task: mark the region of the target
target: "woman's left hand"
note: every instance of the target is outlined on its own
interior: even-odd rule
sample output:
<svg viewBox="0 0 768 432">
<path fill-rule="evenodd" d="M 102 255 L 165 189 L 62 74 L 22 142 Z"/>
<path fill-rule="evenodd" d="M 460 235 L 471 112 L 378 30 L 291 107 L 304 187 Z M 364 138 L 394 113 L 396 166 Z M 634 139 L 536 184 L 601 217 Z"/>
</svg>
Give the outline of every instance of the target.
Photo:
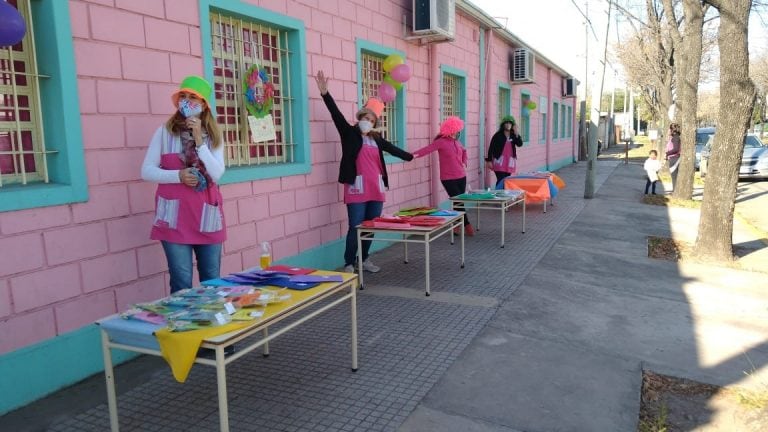
<svg viewBox="0 0 768 432">
<path fill-rule="evenodd" d="M 186 126 L 192 130 L 192 134 L 195 141 L 197 147 L 201 146 L 203 143 L 201 121 L 201 119 L 197 117 L 190 117 L 186 119 Z"/>
</svg>

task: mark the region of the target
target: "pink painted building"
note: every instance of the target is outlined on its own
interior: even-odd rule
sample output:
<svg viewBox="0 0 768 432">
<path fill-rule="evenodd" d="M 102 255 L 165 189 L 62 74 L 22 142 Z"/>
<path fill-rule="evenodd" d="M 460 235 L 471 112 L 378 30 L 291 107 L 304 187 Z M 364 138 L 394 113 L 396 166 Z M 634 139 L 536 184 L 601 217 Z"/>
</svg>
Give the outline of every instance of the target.
<svg viewBox="0 0 768 432">
<path fill-rule="evenodd" d="M 221 182 L 229 240 L 224 244 L 223 273 L 259 265 L 259 242 L 270 241 L 275 260 L 321 268 L 340 267 L 347 221 L 341 186 L 336 182 L 341 151 L 337 134 L 312 77 L 321 69 L 330 77 L 329 90 L 349 120 L 367 97 L 374 95 L 383 77 L 382 62 L 395 53 L 410 66 L 412 76 L 385 110 L 386 138 L 409 152 L 429 144 L 445 115 L 460 115 L 467 123 L 461 137 L 469 152 L 468 182 L 473 188 L 491 186 L 482 160 L 501 116 L 513 114 L 526 143 L 519 151 L 519 171 L 553 170 L 576 161 L 575 89 L 568 73 L 501 27 L 484 12 L 466 1 L 263 0 L 9 0 L 26 19 L 28 29 L 21 43 L 0 49 L 0 290 L 0 415 L 101 370 L 100 344 L 94 320 L 168 294 L 167 268 L 160 244 L 149 239 L 156 186 L 140 180 L 140 166 L 152 133 L 174 110 L 169 97 L 184 75 L 199 74 L 215 84 L 217 118 L 225 132 L 227 172 Z M 444 204 L 447 198 L 439 183 L 436 156 L 409 161 L 387 160 L 390 182 L 385 213 L 407 206 Z M 274 139 L 254 143 L 249 136 L 241 77 L 252 64 L 265 72 L 276 89 L 269 120 L 276 130 Z M 419 5 L 415 35 L 412 21 L 414 4 L 433 4 L 450 19 L 430 20 Z"/>
</svg>

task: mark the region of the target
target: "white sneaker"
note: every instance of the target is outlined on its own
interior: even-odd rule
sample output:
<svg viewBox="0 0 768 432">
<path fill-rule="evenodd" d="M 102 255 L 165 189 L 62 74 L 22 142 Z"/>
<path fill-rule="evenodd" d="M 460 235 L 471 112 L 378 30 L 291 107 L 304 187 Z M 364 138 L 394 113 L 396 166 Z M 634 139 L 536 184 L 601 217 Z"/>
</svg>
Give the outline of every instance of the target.
<svg viewBox="0 0 768 432">
<path fill-rule="evenodd" d="M 379 266 L 377 266 L 370 261 L 371 260 L 367 260 L 363 262 L 363 268 L 364 270 L 372 273 L 376 273 L 380 271 L 381 270 Z"/>
<path fill-rule="evenodd" d="M 343 271 L 346 273 L 355 273 L 355 267 L 352 265 L 346 265 Z"/>
</svg>

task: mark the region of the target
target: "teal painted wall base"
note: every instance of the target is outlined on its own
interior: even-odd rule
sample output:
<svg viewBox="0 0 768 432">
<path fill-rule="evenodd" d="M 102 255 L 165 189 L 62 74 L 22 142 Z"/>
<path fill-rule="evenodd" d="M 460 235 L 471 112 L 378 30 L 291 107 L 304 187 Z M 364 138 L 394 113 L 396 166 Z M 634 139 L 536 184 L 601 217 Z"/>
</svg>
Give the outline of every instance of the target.
<svg viewBox="0 0 768 432">
<path fill-rule="evenodd" d="M 572 157 L 574 156 L 569 156 L 567 157 L 562 159 L 551 163 L 550 166 L 549 171 L 555 171 L 559 169 L 572 164 L 577 161 Z"/>
<path fill-rule="evenodd" d="M 103 371 L 103 358 L 101 347 L 99 328 L 94 324 L 80 329 L 10 353 L 0 356 L 0 415 L 4 414 L 82 380 L 92 375 Z M 135 357 L 135 354 L 122 351 L 113 351 L 113 362 L 120 363 Z"/>
</svg>

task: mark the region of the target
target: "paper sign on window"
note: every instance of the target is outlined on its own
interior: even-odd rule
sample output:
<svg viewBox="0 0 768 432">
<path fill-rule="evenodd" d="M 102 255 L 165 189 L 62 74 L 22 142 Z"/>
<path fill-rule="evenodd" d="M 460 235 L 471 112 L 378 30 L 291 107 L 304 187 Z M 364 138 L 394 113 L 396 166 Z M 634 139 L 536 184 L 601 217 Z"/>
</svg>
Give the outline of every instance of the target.
<svg viewBox="0 0 768 432">
<path fill-rule="evenodd" d="M 259 118 L 252 116 L 248 116 L 249 125 L 253 142 L 257 142 L 272 141 L 276 140 L 276 133 L 273 119 L 271 114 L 268 114 L 263 117 Z"/>
</svg>

